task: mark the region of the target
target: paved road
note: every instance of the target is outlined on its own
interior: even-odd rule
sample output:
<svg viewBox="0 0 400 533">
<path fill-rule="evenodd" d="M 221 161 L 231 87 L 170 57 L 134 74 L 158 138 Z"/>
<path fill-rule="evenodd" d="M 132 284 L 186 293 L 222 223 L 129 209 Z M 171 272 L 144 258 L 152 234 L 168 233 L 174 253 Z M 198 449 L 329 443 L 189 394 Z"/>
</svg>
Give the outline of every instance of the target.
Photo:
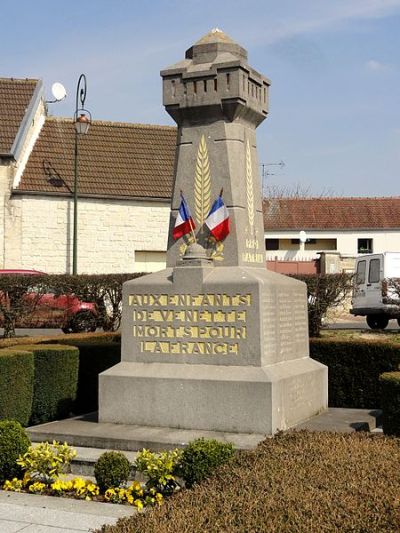
<svg viewBox="0 0 400 533">
<path fill-rule="evenodd" d="M 358 316 L 356 317 L 349 315 L 348 319 L 344 318 L 339 319 L 334 322 L 325 324 L 324 327 L 328 329 L 341 329 L 364 330 L 373 331 L 367 325 L 365 317 Z M 384 330 L 395 331 L 400 331 L 399 324 L 398 326 L 397 320 L 390 320 L 388 326 Z"/>
<path fill-rule="evenodd" d="M 340 329 L 363 330 L 373 331 L 367 325 L 364 320 L 362 323 L 346 322 L 334 323 L 328 324 L 323 328 L 336 330 Z M 390 321 L 385 331 L 399 331 L 400 334 L 400 329 L 396 321 Z"/>
</svg>

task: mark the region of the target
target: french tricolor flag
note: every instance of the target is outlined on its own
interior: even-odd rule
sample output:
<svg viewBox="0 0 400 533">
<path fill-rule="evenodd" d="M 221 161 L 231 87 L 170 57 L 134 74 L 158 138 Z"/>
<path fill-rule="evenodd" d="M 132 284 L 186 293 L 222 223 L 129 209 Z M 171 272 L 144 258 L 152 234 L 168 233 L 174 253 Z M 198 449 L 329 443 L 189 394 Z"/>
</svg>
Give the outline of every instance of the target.
<svg viewBox="0 0 400 533">
<path fill-rule="evenodd" d="M 173 231 L 173 238 L 176 240 L 180 238 L 184 235 L 194 231 L 195 225 L 193 220 L 191 216 L 189 208 L 181 191 L 181 201 L 178 213 Z"/>
<path fill-rule="evenodd" d="M 218 198 L 217 198 L 212 206 L 210 211 L 205 221 L 205 223 L 216 240 L 220 241 L 224 240 L 229 233 L 230 229 L 230 223 L 229 214 L 228 210 L 225 205 L 222 198 L 222 189 Z"/>
</svg>

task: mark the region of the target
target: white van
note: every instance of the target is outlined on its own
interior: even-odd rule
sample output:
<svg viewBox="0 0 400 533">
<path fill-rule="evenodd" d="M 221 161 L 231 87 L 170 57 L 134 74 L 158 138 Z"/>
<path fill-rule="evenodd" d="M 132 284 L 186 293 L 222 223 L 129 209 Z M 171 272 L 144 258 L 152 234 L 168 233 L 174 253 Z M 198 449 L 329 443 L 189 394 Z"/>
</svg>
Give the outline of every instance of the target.
<svg viewBox="0 0 400 533">
<path fill-rule="evenodd" d="M 366 320 L 369 327 L 373 329 L 385 329 L 390 319 L 397 319 L 400 327 L 400 300 L 398 295 L 388 288 L 388 280 L 391 278 L 400 278 L 400 252 L 386 252 L 379 254 L 366 254 L 357 258 L 353 285 L 352 306 L 350 313 L 357 316 L 366 316 Z"/>
</svg>

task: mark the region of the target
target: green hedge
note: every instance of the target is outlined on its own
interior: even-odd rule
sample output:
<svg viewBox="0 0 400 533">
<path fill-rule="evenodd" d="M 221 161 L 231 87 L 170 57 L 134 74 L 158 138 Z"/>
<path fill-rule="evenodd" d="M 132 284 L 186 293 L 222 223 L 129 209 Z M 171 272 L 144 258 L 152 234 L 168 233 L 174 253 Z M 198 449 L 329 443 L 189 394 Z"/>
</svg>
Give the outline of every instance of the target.
<svg viewBox="0 0 400 533">
<path fill-rule="evenodd" d="M 0 351 L 0 419 L 12 419 L 17 421 L 23 425 L 27 425 L 31 414 L 33 398 L 33 387 L 34 365 L 33 356 L 31 352 L 18 349 L 4 349 Z"/>
<path fill-rule="evenodd" d="M 218 469 L 211 478 L 189 490 L 181 490 L 166 500 L 164 504 L 147 512 L 141 512 L 122 518 L 114 525 L 104 525 L 96 532 L 109 533 L 180 533 L 208 532 L 221 533 L 351 533 L 392 533 L 400 531 L 399 497 L 400 491 L 399 456 L 400 451 L 398 439 L 391 437 L 370 436 L 362 432 L 347 434 L 301 431 L 280 433 L 273 438 L 268 438 L 254 450 L 238 453 L 232 461 Z"/>
<path fill-rule="evenodd" d="M 383 373 L 398 370 L 400 365 L 400 345 L 392 342 L 370 341 L 365 339 L 345 340 L 337 340 L 318 338 L 312 338 L 310 342 L 310 357 L 328 366 L 328 390 L 329 406 L 334 407 L 359 408 L 381 408 L 379 376 Z"/>
<path fill-rule="evenodd" d="M 112 332 L 96 332 L 92 333 L 82 333 L 70 334 L 66 337 L 59 335 L 39 335 L 28 337 L 0 338 L 0 349 L 5 348 L 14 348 L 20 345 L 49 344 L 57 344 L 62 343 L 63 339 L 68 339 L 68 344 L 73 345 L 72 340 L 79 342 L 114 342 L 112 341 L 120 342 L 121 337 L 120 333 Z"/>
<path fill-rule="evenodd" d="M 105 370 L 119 363 L 121 359 L 121 343 L 105 341 L 104 342 L 91 340 L 87 342 L 78 342 L 63 338 L 61 342 L 68 345 L 73 345 L 79 349 L 79 365 L 77 395 L 73 411 L 77 414 L 82 414 L 98 410 L 98 375 Z"/>
<path fill-rule="evenodd" d="M 384 433 L 390 435 L 400 436 L 400 371 L 388 372 L 384 373 L 380 376 L 381 394 L 381 404 L 383 411 L 382 424 Z"/>
<path fill-rule="evenodd" d="M 30 423 L 37 424 L 67 417 L 73 409 L 76 396 L 78 375 L 79 353 L 78 349 L 74 347 L 56 344 L 51 344 L 47 345 L 25 345 L 19 346 L 19 349 L 32 352 L 34 356 L 34 385 L 33 402 Z"/>
</svg>

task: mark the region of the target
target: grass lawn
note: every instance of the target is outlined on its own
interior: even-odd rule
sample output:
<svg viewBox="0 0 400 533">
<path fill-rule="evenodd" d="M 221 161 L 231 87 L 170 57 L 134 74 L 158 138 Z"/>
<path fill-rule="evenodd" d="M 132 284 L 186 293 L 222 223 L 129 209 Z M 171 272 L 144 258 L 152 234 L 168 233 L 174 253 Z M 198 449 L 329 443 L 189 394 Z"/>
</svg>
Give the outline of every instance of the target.
<svg viewBox="0 0 400 533">
<path fill-rule="evenodd" d="M 159 508 L 119 521 L 116 526 L 102 526 L 101 533 L 179 533 L 222 532 L 226 533 L 281 532 L 400 532 L 400 448 L 398 439 L 366 434 L 356 434 L 312 433 L 303 431 L 281 434 L 272 439 L 266 439 L 255 451 L 238 453 L 233 462 L 221 468 L 213 477 L 190 490 L 182 490 Z"/>
</svg>

